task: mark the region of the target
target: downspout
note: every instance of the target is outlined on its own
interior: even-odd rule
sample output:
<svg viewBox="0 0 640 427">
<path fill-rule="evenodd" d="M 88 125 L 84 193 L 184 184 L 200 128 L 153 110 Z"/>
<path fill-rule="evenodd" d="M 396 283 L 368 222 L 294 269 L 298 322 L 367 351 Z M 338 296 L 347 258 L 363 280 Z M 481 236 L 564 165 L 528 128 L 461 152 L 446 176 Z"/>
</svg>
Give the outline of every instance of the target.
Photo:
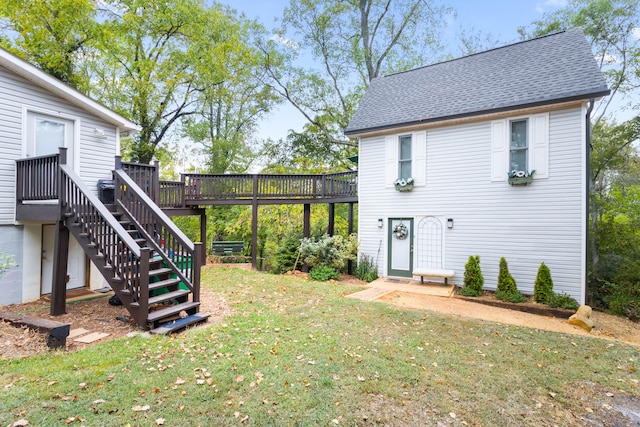
<svg viewBox="0 0 640 427">
<path fill-rule="evenodd" d="M 586 148 L 585 152 L 586 160 L 585 175 L 586 173 L 585 200 L 586 215 L 585 222 L 585 239 L 584 254 L 585 258 L 584 273 L 584 302 L 586 303 L 588 292 L 589 268 L 588 264 L 588 259 L 590 235 L 589 231 L 590 221 L 590 206 L 591 184 L 591 170 L 590 161 L 592 148 L 591 139 L 591 132 L 590 117 L 594 107 L 594 97 L 590 98 L 585 118 L 585 130 Z"/>
</svg>

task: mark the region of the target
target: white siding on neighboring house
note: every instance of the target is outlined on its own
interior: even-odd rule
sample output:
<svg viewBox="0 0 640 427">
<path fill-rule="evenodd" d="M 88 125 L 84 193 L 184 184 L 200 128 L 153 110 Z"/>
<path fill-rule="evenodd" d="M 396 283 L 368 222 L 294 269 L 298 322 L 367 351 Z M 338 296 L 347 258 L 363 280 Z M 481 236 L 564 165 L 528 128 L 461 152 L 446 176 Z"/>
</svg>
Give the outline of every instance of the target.
<svg viewBox="0 0 640 427">
<path fill-rule="evenodd" d="M 387 163 L 384 158 L 390 135 L 361 139 L 359 155 L 359 222 L 360 252 L 372 256 L 378 263 L 380 274 L 386 275 L 387 218 L 413 217 L 416 223 L 425 215 L 454 219 L 454 228 L 444 230 L 446 244 L 444 268 L 456 270 L 455 283 L 461 285 L 466 261 L 470 255 L 479 255 L 486 288 L 496 289 L 499 257 L 505 257 L 520 290 L 532 294 L 537 270 L 542 261 L 551 269 L 555 292 L 565 292 L 582 302 L 584 233 L 583 159 L 584 155 L 584 109 L 573 108 L 530 117 L 532 141 L 530 157 L 541 169 L 533 183 L 526 186 L 510 186 L 505 179 L 509 150 L 498 153 L 499 143 L 495 137 L 496 132 L 505 132 L 507 120 L 497 121 L 486 120 L 467 124 L 426 129 L 426 183 L 406 193 L 398 192 L 389 186 L 380 170 Z M 500 161 L 505 168 L 498 177 L 495 161 Z M 379 217 L 385 219 L 383 229 L 377 227 Z"/>
<path fill-rule="evenodd" d="M 0 116 L 3 120 L 0 124 L 0 193 L 0 224 L 14 224 L 15 206 L 15 160 L 23 157 L 25 138 L 23 127 L 25 111 L 33 110 L 54 116 L 59 115 L 65 118 L 73 118 L 80 127 L 78 132 L 79 142 L 76 138 L 76 157 L 78 161 L 75 167 L 87 185 L 97 194 L 96 185 L 98 179 L 110 179 L 116 152 L 116 129 L 113 125 L 93 116 L 82 109 L 54 95 L 12 72 L 0 66 Z M 96 133 L 96 129 L 104 131 L 106 138 L 99 137 Z"/>
</svg>

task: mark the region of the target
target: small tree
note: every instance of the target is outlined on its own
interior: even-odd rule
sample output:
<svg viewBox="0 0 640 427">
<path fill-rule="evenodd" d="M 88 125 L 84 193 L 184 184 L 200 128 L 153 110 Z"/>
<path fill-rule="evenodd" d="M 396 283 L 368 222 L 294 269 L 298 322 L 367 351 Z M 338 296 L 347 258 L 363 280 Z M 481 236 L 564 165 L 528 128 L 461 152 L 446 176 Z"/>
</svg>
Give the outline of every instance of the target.
<svg viewBox="0 0 640 427">
<path fill-rule="evenodd" d="M 461 294 L 465 296 L 480 296 L 482 293 L 484 281 L 480 266 L 480 256 L 469 256 L 468 262 L 465 265 L 464 280 L 464 284 L 461 290 Z"/>
<path fill-rule="evenodd" d="M 553 282 L 551 276 L 550 270 L 543 261 L 540 266 L 538 270 L 537 275 L 535 282 L 534 289 L 534 300 L 539 303 L 548 304 L 554 295 L 553 290 Z"/>
<path fill-rule="evenodd" d="M 500 260 L 499 269 L 498 281 L 496 293 L 495 295 L 497 299 L 512 302 L 523 302 L 527 299 L 518 291 L 516 283 L 513 277 L 508 270 L 508 265 L 506 260 L 503 256 Z"/>
</svg>

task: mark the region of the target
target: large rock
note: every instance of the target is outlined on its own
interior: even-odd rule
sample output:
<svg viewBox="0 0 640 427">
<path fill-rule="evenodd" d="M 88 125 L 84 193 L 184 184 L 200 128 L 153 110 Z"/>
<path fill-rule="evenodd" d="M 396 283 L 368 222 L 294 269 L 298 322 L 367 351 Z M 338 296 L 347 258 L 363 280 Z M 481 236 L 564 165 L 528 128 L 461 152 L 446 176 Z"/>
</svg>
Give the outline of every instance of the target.
<svg viewBox="0 0 640 427">
<path fill-rule="evenodd" d="M 591 317 L 592 310 L 590 306 L 584 305 L 579 307 L 576 313 L 571 316 L 568 320 L 569 323 L 580 327 L 584 329 L 589 332 L 591 331 L 594 325 L 590 317 Z"/>
</svg>

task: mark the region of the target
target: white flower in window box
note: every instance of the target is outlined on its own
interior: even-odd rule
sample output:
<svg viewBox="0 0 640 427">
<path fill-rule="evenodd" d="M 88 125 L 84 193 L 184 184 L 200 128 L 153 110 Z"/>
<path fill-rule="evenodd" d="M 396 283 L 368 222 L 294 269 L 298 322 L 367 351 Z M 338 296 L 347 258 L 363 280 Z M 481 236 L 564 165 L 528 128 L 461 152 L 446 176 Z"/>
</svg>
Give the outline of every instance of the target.
<svg viewBox="0 0 640 427">
<path fill-rule="evenodd" d="M 533 177 L 536 171 L 534 170 L 528 172 L 521 170 L 515 170 L 515 169 L 508 172 L 508 183 L 511 185 L 525 185 L 529 184 L 533 181 Z"/>
<path fill-rule="evenodd" d="M 405 192 L 412 191 L 414 183 L 414 178 L 410 177 L 406 179 L 403 178 L 399 178 L 394 181 L 394 186 L 397 191 Z"/>
</svg>

